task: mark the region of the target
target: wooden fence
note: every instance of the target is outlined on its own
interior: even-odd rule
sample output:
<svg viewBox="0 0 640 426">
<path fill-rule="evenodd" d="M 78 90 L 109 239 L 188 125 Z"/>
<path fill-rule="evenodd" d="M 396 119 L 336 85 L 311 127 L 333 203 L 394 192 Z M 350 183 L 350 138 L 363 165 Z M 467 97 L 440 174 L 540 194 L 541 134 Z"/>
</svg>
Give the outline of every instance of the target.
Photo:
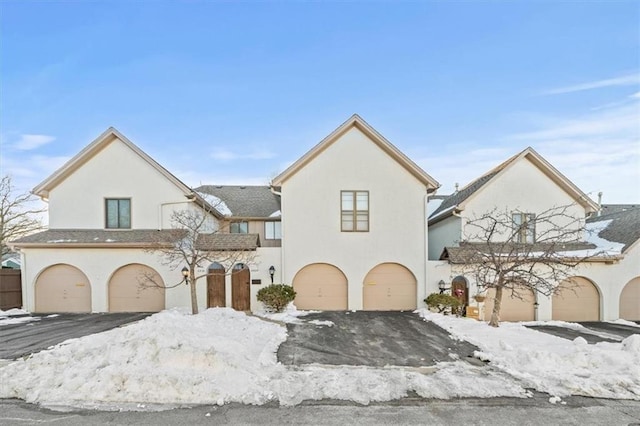
<svg viewBox="0 0 640 426">
<path fill-rule="evenodd" d="M 0 269 L 0 310 L 7 310 L 13 308 L 22 308 L 21 270 L 12 269 Z"/>
</svg>

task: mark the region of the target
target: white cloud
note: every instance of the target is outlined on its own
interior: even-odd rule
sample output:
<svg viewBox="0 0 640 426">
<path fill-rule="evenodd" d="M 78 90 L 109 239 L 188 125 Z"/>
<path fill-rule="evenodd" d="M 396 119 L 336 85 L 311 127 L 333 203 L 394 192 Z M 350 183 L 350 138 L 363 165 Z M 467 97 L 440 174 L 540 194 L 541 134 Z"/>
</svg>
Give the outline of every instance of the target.
<svg viewBox="0 0 640 426">
<path fill-rule="evenodd" d="M 544 95 L 564 94 L 567 93 L 583 91 L 614 86 L 628 86 L 640 84 L 640 73 L 632 73 L 626 75 L 614 78 L 599 80 L 568 86 L 548 90 L 543 92 Z"/>
<path fill-rule="evenodd" d="M 54 136 L 37 134 L 22 134 L 19 140 L 12 145 L 14 149 L 26 151 L 27 150 L 32 150 L 49 143 L 56 139 Z"/>
<path fill-rule="evenodd" d="M 260 148 L 253 149 L 247 152 L 242 152 L 240 153 L 234 152 L 225 148 L 217 148 L 209 155 L 214 159 L 220 161 L 228 161 L 240 159 L 260 160 L 275 158 L 276 154 L 266 149 Z"/>
</svg>

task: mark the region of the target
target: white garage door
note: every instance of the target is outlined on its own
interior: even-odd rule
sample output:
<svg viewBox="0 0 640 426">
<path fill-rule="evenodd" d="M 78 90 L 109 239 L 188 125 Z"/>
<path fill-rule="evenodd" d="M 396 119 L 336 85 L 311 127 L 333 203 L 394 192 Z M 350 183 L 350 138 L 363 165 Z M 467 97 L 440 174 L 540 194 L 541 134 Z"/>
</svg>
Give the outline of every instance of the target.
<svg viewBox="0 0 640 426">
<path fill-rule="evenodd" d="M 599 293 L 595 286 L 585 278 L 578 277 L 574 277 L 569 280 L 563 282 L 561 290 L 552 296 L 552 319 L 566 321 L 600 321 L 600 300 Z"/>
<path fill-rule="evenodd" d="M 165 309 L 165 290 L 157 286 L 164 286 L 163 280 L 155 270 L 145 265 L 139 264 L 132 264 L 120 268 L 113 275 L 109 283 L 109 312 L 157 312 Z"/>
<path fill-rule="evenodd" d="M 65 312 L 84 313 L 91 312 L 91 287 L 88 279 L 84 273 L 75 267 L 67 264 L 60 264 L 49 267 L 41 273 L 37 279 L 35 287 L 35 312 Z"/>
<path fill-rule="evenodd" d="M 417 308 L 417 282 L 413 274 L 404 266 L 394 263 L 383 263 L 373 268 L 366 276 L 363 283 L 363 306 L 364 310 L 382 310 L 386 311 L 405 310 L 412 310 Z"/>
<path fill-rule="evenodd" d="M 294 278 L 293 283 L 293 287 L 296 292 L 296 297 L 294 303 L 298 309 L 307 310 L 346 310 L 348 306 L 348 301 L 347 280 L 345 276 L 339 269 L 332 265 L 319 263 L 307 265 L 298 272 Z"/>
</svg>

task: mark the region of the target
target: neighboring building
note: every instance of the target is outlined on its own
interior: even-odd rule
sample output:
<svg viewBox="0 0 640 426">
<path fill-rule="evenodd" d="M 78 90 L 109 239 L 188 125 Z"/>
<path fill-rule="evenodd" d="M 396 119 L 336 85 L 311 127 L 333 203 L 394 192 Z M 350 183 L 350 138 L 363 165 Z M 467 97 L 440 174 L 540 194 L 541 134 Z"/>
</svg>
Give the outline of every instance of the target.
<svg viewBox="0 0 640 426">
<path fill-rule="evenodd" d="M 621 207 L 600 207 L 531 148 L 527 148 L 440 202 L 429 218 L 429 260 L 432 280 L 443 280 L 465 289 L 467 299 L 479 289 L 472 277 L 464 277 L 463 270 L 469 260 L 464 254 L 469 252 L 468 245 L 482 243 L 468 224 L 490 211 L 511 212 L 514 223 L 524 224 L 529 219 L 559 206 L 567 206 L 562 215 L 557 215 L 554 219 L 563 230 L 573 229 L 577 232 L 578 240 L 566 246 L 566 251 L 589 250 L 602 253 L 575 268 L 572 280 L 577 285 L 550 298 L 535 294 L 525 294 L 522 299 L 503 296 L 501 316 L 504 320 L 594 320 L 623 318 L 640 320 L 640 253 L 635 248 L 638 244 L 640 225 L 637 214 L 640 210 Z M 545 233 L 544 223 L 537 222 L 537 229 L 524 227 L 517 243 L 536 244 L 536 234 Z M 484 312 L 490 312 L 492 305 L 491 291 Z M 600 229 L 598 223 L 605 223 L 606 228 Z M 616 211 L 606 215 L 608 209 Z"/>
<path fill-rule="evenodd" d="M 297 293 L 296 304 L 300 309 L 408 310 L 423 306 L 423 298 L 437 290 L 440 279 L 464 287 L 467 299 L 475 290 L 475 282 L 458 274 L 456 251 L 465 239 L 465 225 L 472 215 L 497 207 L 516 210 L 523 220 L 550 205 L 572 204 L 571 213 L 586 220 L 570 226 L 596 229 L 603 241 L 617 242 L 615 254 L 580 267 L 576 274 L 582 282 L 577 298 L 564 294 L 561 298 L 529 300 L 522 304 L 506 302 L 505 319 L 617 319 L 640 319 L 640 286 L 639 209 L 633 206 L 599 206 L 529 147 L 449 197 L 435 195 L 438 183 L 357 115 L 353 116 L 265 186 L 226 186 L 204 185 L 192 190 L 112 127 L 32 191 L 49 202 L 49 230 L 14 241 L 11 246 L 21 251 L 23 298 L 26 310 L 37 312 L 63 312 L 154 311 L 191 304 L 187 285 L 163 290 L 139 286 L 140 276 L 171 286 L 182 282 L 181 264 L 169 264 L 148 248 L 171 237 L 173 214 L 205 202 L 216 208 L 207 220 L 211 235 L 202 241 L 220 251 L 222 257 L 200 266 L 199 273 L 213 272 L 198 284 L 199 307 L 228 306 L 240 309 L 260 309 L 255 293 L 272 282 L 292 284 Z M 248 262 L 224 265 L 235 273 L 217 274 L 224 252 L 241 251 L 253 254 Z M 585 232 L 585 245 L 591 241 Z"/>
<path fill-rule="evenodd" d="M 20 256 L 18 253 L 10 253 L 3 256 L 1 264 L 2 268 L 11 269 L 21 269 L 21 265 Z"/>
</svg>

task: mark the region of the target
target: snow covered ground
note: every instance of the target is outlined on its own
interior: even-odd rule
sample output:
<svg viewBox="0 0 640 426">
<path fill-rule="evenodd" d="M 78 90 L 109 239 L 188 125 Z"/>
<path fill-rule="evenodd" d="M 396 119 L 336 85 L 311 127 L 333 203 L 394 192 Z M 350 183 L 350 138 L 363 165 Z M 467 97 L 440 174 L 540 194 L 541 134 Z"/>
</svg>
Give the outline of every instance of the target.
<svg viewBox="0 0 640 426">
<path fill-rule="evenodd" d="M 40 318 L 30 316 L 28 312 L 21 309 L 14 308 L 6 311 L 0 310 L 0 327 L 6 325 L 17 324 L 27 322 L 36 321 L 40 319 Z"/>
<path fill-rule="evenodd" d="M 286 338 L 286 328 L 272 321 L 304 321 L 304 315 L 293 310 L 267 321 L 227 308 L 215 308 L 194 316 L 180 310 L 167 310 L 121 328 L 68 341 L 0 368 L 0 398 L 17 398 L 51 407 L 84 407 L 119 410 L 163 409 L 187 405 L 238 402 L 254 405 L 276 400 L 285 405 L 293 405 L 305 400 L 330 398 L 354 401 L 363 404 L 400 398 L 412 391 L 426 398 L 481 397 L 507 396 L 526 397 L 532 395 L 526 388 L 534 388 L 551 394 L 550 402 L 560 402 L 563 396 L 573 394 L 640 400 L 640 336 L 631 336 L 620 343 L 589 345 L 579 341 L 573 342 L 528 329 L 519 324 L 504 324 L 497 330 L 474 320 L 443 316 L 420 310 L 419 314 L 450 331 L 454 337 L 467 340 L 481 348 L 476 357 L 491 361 L 490 366 L 480 367 L 456 359 L 427 369 L 396 367 L 379 368 L 313 365 L 301 367 L 286 367 L 276 361 L 277 348 Z"/>
</svg>

